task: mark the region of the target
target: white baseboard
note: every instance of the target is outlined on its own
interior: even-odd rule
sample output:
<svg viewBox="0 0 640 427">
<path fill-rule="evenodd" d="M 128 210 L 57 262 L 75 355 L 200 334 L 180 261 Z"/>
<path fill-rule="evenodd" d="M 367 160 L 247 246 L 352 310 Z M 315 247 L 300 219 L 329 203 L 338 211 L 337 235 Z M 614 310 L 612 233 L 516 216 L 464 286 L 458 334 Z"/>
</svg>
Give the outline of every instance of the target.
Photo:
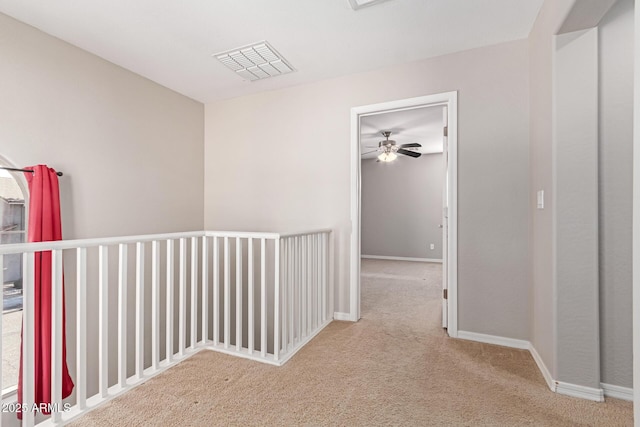
<svg viewBox="0 0 640 427">
<path fill-rule="evenodd" d="M 334 312 L 334 320 L 343 321 L 352 321 L 350 313 L 340 312 Z"/>
<path fill-rule="evenodd" d="M 528 341 L 503 337 L 484 334 L 465 331 L 458 330 L 457 338 L 462 339 L 497 345 L 513 348 L 529 350 L 530 344 Z"/>
<path fill-rule="evenodd" d="M 556 392 L 563 395 L 590 400 L 598 402 L 604 402 L 604 392 L 602 388 L 595 388 L 557 381 L 556 382 Z"/>
<path fill-rule="evenodd" d="M 484 334 L 465 331 L 458 331 L 457 338 L 462 339 L 514 348 L 529 350 L 541 373 L 550 390 L 559 394 L 600 402 L 604 401 L 604 396 L 631 401 L 633 400 L 633 390 L 629 388 L 606 384 L 601 384 L 601 388 L 595 388 L 578 385 L 554 380 L 553 377 L 533 345 L 528 341 Z"/>
<path fill-rule="evenodd" d="M 628 401 L 633 401 L 633 388 L 619 386 L 603 383 L 601 383 L 601 386 L 604 391 L 604 396 L 607 397 L 615 398 Z"/>
<path fill-rule="evenodd" d="M 440 259 L 420 258 L 404 257 L 384 256 L 370 255 L 361 255 L 361 258 L 368 259 L 392 260 L 403 261 L 421 262 L 438 263 L 442 263 L 444 260 Z"/>
<path fill-rule="evenodd" d="M 536 350 L 534 346 L 530 342 L 529 350 L 541 373 L 551 391 L 556 392 L 556 383 L 544 362 Z"/>
</svg>

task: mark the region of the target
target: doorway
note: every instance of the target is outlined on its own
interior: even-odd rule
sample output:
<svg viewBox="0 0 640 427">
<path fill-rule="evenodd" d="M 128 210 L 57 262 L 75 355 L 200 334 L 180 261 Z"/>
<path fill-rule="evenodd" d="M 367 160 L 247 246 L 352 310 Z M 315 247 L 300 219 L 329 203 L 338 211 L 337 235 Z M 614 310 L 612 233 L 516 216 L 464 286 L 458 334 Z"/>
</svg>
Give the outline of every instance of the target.
<svg viewBox="0 0 640 427">
<path fill-rule="evenodd" d="M 362 194 L 361 155 L 361 127 L 363 118 L 371 116 L 422 108 L 442 106 L 446 112 L 443 133 L 443 153 L 446 164 L 443 218 L 443 326 L 447 328 L 448 334 L 453 337 L 457 337 L 457 179 L 457 91 L 351 108 L 351 220 L 352 228 L 350 246 L 350 305 L 349 320 L 356 321 L 360 318 L 361 287 L 360 282 L 361 244 L 361 198 Z"/>
</svg>

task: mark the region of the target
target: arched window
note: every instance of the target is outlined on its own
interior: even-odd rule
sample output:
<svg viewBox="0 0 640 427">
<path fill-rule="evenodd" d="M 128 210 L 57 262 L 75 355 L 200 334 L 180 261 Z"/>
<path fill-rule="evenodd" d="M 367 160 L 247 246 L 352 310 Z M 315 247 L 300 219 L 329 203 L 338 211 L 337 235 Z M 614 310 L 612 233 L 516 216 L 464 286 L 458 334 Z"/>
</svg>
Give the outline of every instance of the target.
<svg viewBox="0 0 640 427">
<path fill-rule="evenodd" d="M 3 355 L 2 365 L 3 383 L 0 387 L 3 394 L 12 390 L 16 387 L 18 378 L 19 353 L 22 312 L 22 259 L 20 254 L 4 255 L 4 279 L 2 284 L 3 300 L 3 325 L 2 329 Z M 21 172 L 10 172 L 0 168 L 0 244 L 22 243 L 26 241 L 28 211 L 28 193 L 26 180 Z M 4 159 L 0 156 L 0 167 L 16 167 Z"/>
</svg>

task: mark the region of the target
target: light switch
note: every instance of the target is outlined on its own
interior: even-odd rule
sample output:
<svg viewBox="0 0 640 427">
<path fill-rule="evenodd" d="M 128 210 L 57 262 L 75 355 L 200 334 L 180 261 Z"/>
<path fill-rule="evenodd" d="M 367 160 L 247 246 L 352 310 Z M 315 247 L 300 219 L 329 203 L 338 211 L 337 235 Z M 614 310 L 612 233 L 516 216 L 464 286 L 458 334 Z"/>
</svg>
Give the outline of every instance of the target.
<svg viewBox="0 0 640 427">
<path fill-rule="evenodd" d="M 539 190 L 537 193 L 537 209 L 544 209 L 544 190 Z"/>
</svg>

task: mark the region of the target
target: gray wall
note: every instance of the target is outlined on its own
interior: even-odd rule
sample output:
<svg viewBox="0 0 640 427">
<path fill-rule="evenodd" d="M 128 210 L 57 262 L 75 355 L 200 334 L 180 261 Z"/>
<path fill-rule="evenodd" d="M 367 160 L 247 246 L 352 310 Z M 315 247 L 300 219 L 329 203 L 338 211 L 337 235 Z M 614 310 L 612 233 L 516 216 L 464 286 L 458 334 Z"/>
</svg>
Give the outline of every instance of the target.
<svg viewBox="0 0 640 427">
<path fill-rule="evenodd" d="M 600 222 L 600 308 L 601 374 L 603 383 L 632 387 L 632 381 L 632 229 L 632 180 L 633 98 L 633 58 L 634 0 L 618 0 L 599 25 L 600 75 L 599 102 L 600 106 L 599 186 L 600 194 L 599 206 Z"/>
<path fill-rule="evenodd" d="M 530 36 L 530 175 L 532 216 L 530 229 L 532 282 L 531 293 L 531 341 L 554 379 L 595 387 L 601 382 L 624 386 L 631 385 L 631 300 L 630 268 L 631 176 L 632 53 L 631 46 L 633 21 L 630 0 L 620 0 L 603 19 L 603 15 L 614 0 L 606 0 L 590 5 L 572 0 L 548 1 L 544 3 Z M 581 132 L 598 124 L 598 150 L 594 154 L 592 136 L 573 148 L 560 145 L 562 135 L 552 133 L 552 123 L 561 119 L 561 113 L 555 116 L 552 101 L 556 95 L 586 76 L 583 68 L 569 72 L 563 84 L 552 83 L 554 65 L 571 67 L 577 64 L 553 62 L 553 43 L 555 35 L 565 31 L 597 26 L 599 34 L 598 44 L 589 53 L 592 60 L 594 49 L 598 50 L 598 93 L 593 94 L 594 83 L 587 83 L 583 90 L 590 91 L 590 112 L 593 117 L 593 98 L 597 97 L 598 115 L 568 128 L 566 134 Z M 535 195 L 538 190 L 545 190 L 545 210 L 535 209 Z M 599 263 L 597 294 L 594 290 L 594 269 Z M 568 230 L 580 244 L 567 244 Z M 580 104 L 574 110 L 584 112 L 584 105 Z M 597 212 L 593 207 L 593 198 L 597 197 Z M 596 244 L 598 248 L 597 257 L 592 253 Z M 583 163 L 567 161 L 573 157 Z"/>
<path fill-rule="evenodd" d="M 554 194 L 552 148 L 552 37 L 560 27 L 575 0 L 558 0 L 556 1 L 545 1 L 529 36 L 530 118 L 529 150 L 530 164 L 530 188 L 529 207 L 531 214 L 530 231 L 529 235 L 531 252 L 530 264 L 531 276 L 530 303 L 531 310 L 530 327 L 530 340 L 553 377 L 556 378 L 555 356 L 556 352 L 555 343 L 555 288 L 553 270 L 553 204 Z M 539 189 L 545 191 L 545 209 L 536 209 L 536 193 Z"/>
<path fill-rule="evenodd" d="M 529 266 L 528 225 L 529 190 L 528 175 L 528 51 L 526 39 L 462 52 L 374 71 L 207 104 L 205 108 L 205 227 L 213 229 L 288 231 L 329 227 L 335 230 L 336 312 L 349 311 L 350 163 L 350 111 L 351 107 L 457 90 L 459 94 L 458 237 L 459 259 L 459 326 L 462 330 L 522 339 L 529 337 Z"/>
<path fill-rule="evenodd" d="M 597 28 L 558 35 L 555 42 L 554 93 L 554 128 L 555 192 L 554 196 L 556 279 L 557 380 L 600 389 L 598 286 L 598 76 Z"/>
<path fill-rule="evenodd" d="M 442 154 L 425 154 L 416 159 L 401 156 L 391 163 L 376 162 L 376 159 L 363 160 L 361 172 L 361 251 L 363 255 L 369 255 L 432 259 L 441 260 L 443 235 L 439 226 L 442 222 L 442 212 L 444 169 L 444 158 Z M 435 244 L 434 249 L 430 250 L 430 244 Z"/>
</svg>

